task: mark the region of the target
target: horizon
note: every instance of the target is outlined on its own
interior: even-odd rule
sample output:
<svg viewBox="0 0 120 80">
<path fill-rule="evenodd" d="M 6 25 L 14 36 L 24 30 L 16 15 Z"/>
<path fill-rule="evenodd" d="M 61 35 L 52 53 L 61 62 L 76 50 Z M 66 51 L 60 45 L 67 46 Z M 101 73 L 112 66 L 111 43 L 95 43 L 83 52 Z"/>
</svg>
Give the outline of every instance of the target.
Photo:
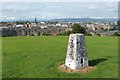
<svg viewBox="0 0 120 80">
<path fill-rule="evenodd" d="M 35 19 L 38 21 L 36 22 L 117 22 L 118 20 L 118 18 L 66 18 L 52 19 L 46 20 L 42 20 L 35 18 L 32 18 L 34 19 L 29 19 L 15 20 L 3 20 L 5 21 L 1 20 L 0 22 L 18 22 L 16 21 L 25 22 L 35 22 Z"/>
</svg>

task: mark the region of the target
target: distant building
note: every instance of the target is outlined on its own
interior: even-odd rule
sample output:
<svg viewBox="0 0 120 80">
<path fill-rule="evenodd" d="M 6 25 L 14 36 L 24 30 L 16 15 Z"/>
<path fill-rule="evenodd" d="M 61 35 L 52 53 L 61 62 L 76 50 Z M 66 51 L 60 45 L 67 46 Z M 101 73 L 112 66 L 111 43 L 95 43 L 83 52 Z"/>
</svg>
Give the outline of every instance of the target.
<svg viewBox="0 0 120 80">
<path fill-rule="evenodd" d="M 37 23 L 37 18 L 35 16 L 35 23 Z"/>
</svg>

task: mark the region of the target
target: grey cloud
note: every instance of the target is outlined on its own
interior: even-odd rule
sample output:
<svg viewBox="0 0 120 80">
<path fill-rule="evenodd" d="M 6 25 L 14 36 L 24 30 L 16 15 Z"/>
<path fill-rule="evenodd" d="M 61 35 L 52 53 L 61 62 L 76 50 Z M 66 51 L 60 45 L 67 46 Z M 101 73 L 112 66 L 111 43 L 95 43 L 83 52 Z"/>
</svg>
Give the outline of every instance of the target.
<svg viewBox="0 0 120 80">
<path fill-rule="evenodd" d="M 88 3 L 82 2 L 83 3 L 79 2 L 78 3 L 74 2 L 60 3 L 55 2 L 57 3 L 41 3 L 29 2 L 25 3 L 19 2 L 21 3 L 16 3 L 12 2 L 14 3 L 3 3 L 3 7 L 2 12 L 4 13 L 3 16 L 10 17 L 10 16 L 19 18 L 23 17 L 21 18 L 30 18 L 34 16 L 36 16 L 40 18 L 52 18 L 69 17 L 94 17 L 92 16 L 97 17 L 102 17 L 100 16 L 109 17 L 113 17 L 117 15 L 117 6 L 116 4 L 118 3 L 109 3 L 111 4 L 105 3 L 100 3 L 96 2 L 96 3 L 94 2 L 92 3 L 88 2 L 90 3 L 86 2 Z"/>
</svg>

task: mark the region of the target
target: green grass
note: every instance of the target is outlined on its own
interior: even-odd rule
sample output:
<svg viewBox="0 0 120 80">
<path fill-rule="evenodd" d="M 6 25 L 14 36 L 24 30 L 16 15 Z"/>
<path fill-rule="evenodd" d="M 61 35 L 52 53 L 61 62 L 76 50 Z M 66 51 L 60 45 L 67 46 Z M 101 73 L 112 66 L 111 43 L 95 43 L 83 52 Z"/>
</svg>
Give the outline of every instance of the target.
<svg viewBox="0 0 120 80">
<path fill-rule="evenodd" d="M 59 63 L 64 63 L 66 55 L 68 41 L 68 37 L 66 36 L 51 36 L 53 37 L 47 36 L 43 36 L 41 37 L 37 36 L 35 37 L 3 37 L 3 44 L 2 42 L 3 50 L 3 55 L 2 53 L 3 59 L 3 64 L 2 66 L 3 70 L 2 77 L 5 78 L 117 78 L 118 76 L 118 38 L 116 37 L 86 37 L 86 43 L 88 52 L 88 56 L 90 63 L 90 65 L 94 65 L 98 68 L 88 73 L 66 73 L 62 72 L 57 68 Z"/>
<path fill-rule="evenodd" d="M 0 45 L 0 80 L 2 77 L 2 45 Z M 2 44 L 2 37 L 0 37 L 0 44 Z"/>
</svg>

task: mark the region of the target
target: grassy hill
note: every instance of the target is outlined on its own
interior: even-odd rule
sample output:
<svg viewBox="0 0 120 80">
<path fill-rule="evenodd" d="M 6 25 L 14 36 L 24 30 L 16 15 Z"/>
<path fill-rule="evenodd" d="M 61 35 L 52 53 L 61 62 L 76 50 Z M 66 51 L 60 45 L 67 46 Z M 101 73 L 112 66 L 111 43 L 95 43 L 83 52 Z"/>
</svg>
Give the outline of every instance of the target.
<svg viewBox="0 0 120 80">
<path fill-rule="evenodd" d="M 89 64 L 89 65 L 98 67 L 97 68 L 97 69 L 92 71 L 88 73 L 66 73 L 62 72 L 57 68 L 59 63 L 64 63 L 66 55 L 68 41 L 68 37 L 66 36 L 43 36 L 41 37 L 38 36 L 34 37 L 5 37 L 4 36 L 2 46 L 3 44 L 3 55 L 2 53 L 3 59 L 3 78 L 117 78 L 118 76 L 118 38 L 116 37 L 86 37 L 86 43 L 88 52 Z"/>
</svg>

